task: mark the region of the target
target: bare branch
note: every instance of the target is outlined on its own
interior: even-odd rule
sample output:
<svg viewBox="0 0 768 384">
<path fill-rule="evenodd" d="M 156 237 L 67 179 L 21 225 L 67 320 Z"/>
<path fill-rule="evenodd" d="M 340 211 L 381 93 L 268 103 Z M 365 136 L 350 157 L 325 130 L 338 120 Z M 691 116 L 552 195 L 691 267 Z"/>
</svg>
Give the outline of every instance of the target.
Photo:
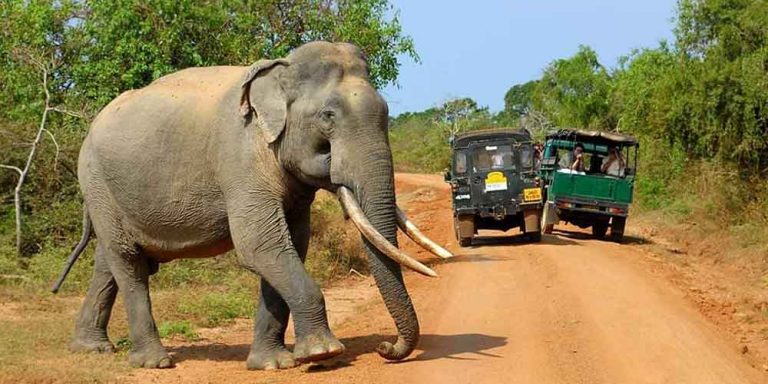
<svg viewBox="0 0 768 384">
<path fill-rule="evenodd" d="M 21 169 L 15 166 L 11 166 L 3 164 L 0 164 L 0 168 L 8 169 L 16 171 L 20 176 L 23 172 Z"/>
<path fill-rule="evenodd" d="M 51 111 L 50 102 L 51 97 L 48 88 L 48 83 L 49 71 L 47 66 L 41 61 L 37 59 L 26 49 L 15 49 L 14 53 L 23 60 L 35 66 L 40 70 L 42 79 L 42 84 L 45 95 L 45 103 L 39 127 L 36 133 L 34 140 L 31 144 L 25 165 L 21 168 L 13 166 L 3 165 L 2 168 L 15 170 L 19 175 L 14 191 L 15 225 L 16 223 L 16 244 L 18 256 L 22 253 L 21 205 L 21 191 L 33 161 L 38 145 L 42 139 L 43 133 L 48 131 L 45 129 L 50 109 Z M 54 139 L 57 149 L 57 159 L 58 157 L 58 145 Z"/>
<path fill-rule="evenodd" d="M 54 164 L 53 168 L 55 173 L 57 169 L 58 160 L 60 152 L 60 147 L 55 137 L 48 129 L 44 129 L 45 133 L 47 133 L 50 138 L 54 144 L 56 149 Z"/>
<path fill-rule="evenodd" d="M 85 115 L 81 113 L 71 111 L 58 107 L 48 107 L 49 111 L 53 111 L 71 116 L 76 118 L 83 119 L 87 119 Z"/>
</svg>

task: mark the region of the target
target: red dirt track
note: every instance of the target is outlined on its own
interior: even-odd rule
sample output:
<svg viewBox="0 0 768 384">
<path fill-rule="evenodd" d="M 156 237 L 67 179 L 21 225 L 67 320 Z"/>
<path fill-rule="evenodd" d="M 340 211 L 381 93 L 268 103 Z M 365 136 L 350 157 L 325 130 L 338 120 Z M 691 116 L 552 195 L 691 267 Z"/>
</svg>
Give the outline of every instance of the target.
<svg viewBox="0 0 768 384">
<path fill-rule="evenodd" d="M 167 343 L 178 364 L 171 370 L 135 370 L 119 381 L 172 383 L 376 383 L 768 383 L 768 375 L 752 367 L 732 339 L 703 316 L 682 292 L 663 277 L 651 271 L 647 255 L 634 246 L 593 240 L 584 231 L 571 227 L 544 238 L 541 244 L 527 244 L 511 230 L 504 238 L 495 233 L 481 233 L 474 247 L 459 249 L 453 236 L 449 190 L 439 175 L 397 174 L 398 200 L 408 215 L 425 233 L 458 255 L 444 262 L 419 249 L 414 243 L 401 236 L 401 246 L 420 259 L 430 263 L 440 276 L 436 280 L 408 272 L 405 278 L 420 320 L 422 337 L 418 348 L 407 361 L 388 363 L 374 352 L 378 342 L 395 339 L 395 327 L 370 279 L 350 279 L 326 290 L 326 299 L 334 333 L 347 347 L 347 353 L 326 363 L 277 372 L 246 371 L 245 363 L 251 338 L 250 320 L 228 328 L 202 332 L 203 340 L 195 343 L 177 342 Z"/>
</svg>

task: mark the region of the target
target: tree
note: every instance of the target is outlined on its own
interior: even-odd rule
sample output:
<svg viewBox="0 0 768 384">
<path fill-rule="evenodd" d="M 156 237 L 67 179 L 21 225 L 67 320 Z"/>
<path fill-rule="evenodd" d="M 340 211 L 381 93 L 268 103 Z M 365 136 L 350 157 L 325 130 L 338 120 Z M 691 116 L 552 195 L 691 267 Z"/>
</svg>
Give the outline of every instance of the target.
<svg viewBox="0 0 768 384">
<path fill-rule="evenodd" d="M 679 2 L 678 24 L 675 33 L 679 64 L 677 76 L 686 87 L 677 89 L 676 96 L 688 99 L 687 120 L 670 121 L 669 132 L 687 143 L 686 148 L 692 156 L 715 157 L 725 161 L 739 163 L 740 169 L 752 172 L 764 172 L 768 165 L 768 84 L 765 79 L 768 72 L 768 2 L 760 0 L 683 0 Z M 683 135 L 672 133 L 679 130 Z"/>
<path fill-rule="evenodd" d="M 412 39 L 403 35 L 396 11 L 389 19 L 388 14 L 392 9 L 387 0 L 370 0 L 360 1 L 344 0 L 244 1 L 234 0 L 212 1 L 182 0 L 137 0 L 117 2 L 103 1 L 88 1 L 85 10 L 86 16 L 75 31 L 85 40 L 93 42 L 82 49 L 83 58 L 74 68 L 75 83 L 90 83 L 82 90 L 86 98 L 99 100 L 99 105 L 103 105 L 125 89 L 140 87 L 163 75 L 186 67 L 216 65 L 246 65 L 260 58 L 285 56 L 293 49 L 311 40 L 347 41 L 357 44 L 367 55 L 373 84 L 380 88 L 396 81 L 399 65 L 398 56 L 403 55 L 418 60 Z"/>
<path fill-rule="evenodd" d="M 521 84 L 517 84 L 511 87 L 504 96 L 504 108 L 503 113 L 508 117 L 512 119 L 518 119 L 523 116 L 526 115 L 533 105 L 533 98 L 534 92 L 538 84 L 538 80 L 534 80 Z"/>
<path fill-rule="evenodd" d="M 535 87 L 533 102 L 535 108 L 543 113 L 558 126 L 570 126 L 608 130 L 614 129 L 616 122 L 610 110 L 610 101 L 612 80 L 610 74 L 599 62 L 596 52 L 587 46 L 580 46 L 578 51 L 572 58 L 555 60 L 545 70 L 543 76 Z"/>
<path fill-rule="evenodd" d="M 54 69 L 56 64 L 44 62 L 38 58 L 35 57 L 30 53 L 17 48 L 16 53 L 20 61 L 25 62 L 39 71 L 42 81 L 41 87 L 45 97 L 39 124 L 33 140 L 29 146 L 29 151 L 26 157 L 23 167 L 6 164 L 0 164 L 0 168 L 6 169 L 16 172 L 18 177 L 17 182 L 14 188 L 14 211 L 16 231 L 16 249 L 18 254 L 22 255 L 22 223 L 21 200 L 21 190 L 28 176 L 36 154 L 38 146 L 42 140 L 45 133 L 53 142 L 56 149 L 56 158 L 58 158 L 59 150 L 59 146 L 54 136 L 46 127 L 50 112 L 72 113 L 56 107 L 51 104 L 51 95 L 49 88 L 50 72 Z"/>
<path fill-rule="evenodd" d="M 470 98 L 456 98 L 445 101 L 436 111 L 435 120 L 441 127 L 448 137 L 452 137 L 476 125 L 479 121 L 486 122 L 490 120 L 490 115 L 487 107 L 482 108 L 478 107 L 477 102 Z"/>
</svg>

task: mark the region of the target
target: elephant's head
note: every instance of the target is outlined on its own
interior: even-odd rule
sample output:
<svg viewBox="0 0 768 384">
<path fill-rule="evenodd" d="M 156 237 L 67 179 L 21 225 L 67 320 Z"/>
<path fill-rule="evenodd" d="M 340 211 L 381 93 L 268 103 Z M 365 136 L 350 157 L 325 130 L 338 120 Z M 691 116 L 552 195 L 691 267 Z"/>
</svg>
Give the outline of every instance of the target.
<svg viewBox="0 0 768 384">
<path fill-rule="evenodd" d="M 403 282 L 400 265 L 393 259 L 427 273 L 434 272 L 397 250 L 398 211 L 395 199 L 392 157 L 388 140 L 388 105 L 370 83 L 367 63 L 362 52 L 355 45 L 314 42 L 298 48 L 284 59 L 260 61 L 253 65 L 243 85 L 241 112 L 246 119 L 254 119 L 263 130 L 265 139 L 276 149 L 280 163 L 300 181 L 310 186 L 339 192 L 350 216 L 364 233 L 365 246 L 369 256 L 370 267 L 385 303 L 395 322 L 400 335 L 395 345 L 384 341 L 377 350 L 384 358 L 397 360 L 408 356 L 416 345 L 419 335 L 419 324 L 410 298 Z"/>
</svg>

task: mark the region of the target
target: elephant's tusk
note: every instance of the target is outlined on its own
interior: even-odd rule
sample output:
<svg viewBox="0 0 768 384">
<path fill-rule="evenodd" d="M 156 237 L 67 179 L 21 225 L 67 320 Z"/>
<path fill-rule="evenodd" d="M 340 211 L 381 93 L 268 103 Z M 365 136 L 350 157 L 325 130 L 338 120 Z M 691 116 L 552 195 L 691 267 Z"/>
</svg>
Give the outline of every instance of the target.
<svg viewBox="0 0 768 384">
<path fill-rule="evenodd" d="M 339 187 L 337 193 L 341 202 L 350 218 L 364 237 L 388 257 L 409 268 L 417 272 L 427 276 L 434 277 L 438 276 L 436 272 L 406 254 L 397 248 L 375 229 L 363 212 L 351 191 L 345 187 Z"/>
<path fill-rule="evenodd" d="M 403 232 L 415 242 L 424 248 L 437 256 L 443 258 L 450 258 L 454 256 L 453 254 L 433 241 L 425 235 L 417 228 L 413 222 L 411 222 L 402 210 L 396 206 L 397 222 L 398 225 Z"/>
</svg>

